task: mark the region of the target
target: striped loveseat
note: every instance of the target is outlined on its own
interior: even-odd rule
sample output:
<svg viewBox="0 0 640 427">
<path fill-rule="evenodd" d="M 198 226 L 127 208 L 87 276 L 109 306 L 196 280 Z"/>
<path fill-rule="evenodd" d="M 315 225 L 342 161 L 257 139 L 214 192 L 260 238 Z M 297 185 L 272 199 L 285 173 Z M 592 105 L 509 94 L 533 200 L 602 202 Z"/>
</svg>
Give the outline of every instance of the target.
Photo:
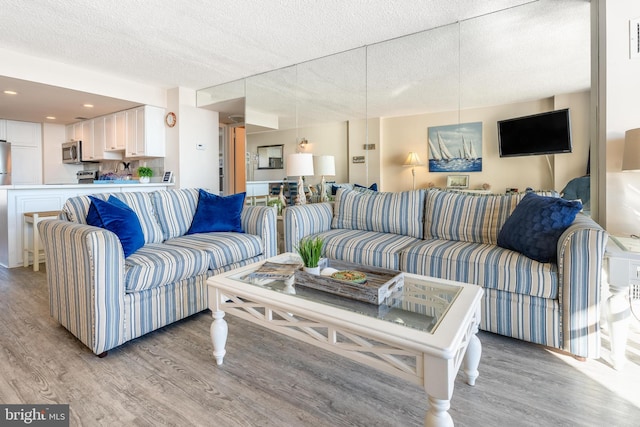
<svg viewBox="0 0 640 427">
<path fill-rule="evenodd" d="M 326 257 L 480 285 L 485 291 L 483 298 L 481 329 L 527 341 L 561 349 L 580 357 L 598 358 L 600 351 L 599 316 L 601 269 L 608 234 L 589 217 L 579 213 L 557 242 L 557 262 L 542 263 L 497 245 L 498 233 L 524 194 L 480 195 L 431 189 L 392 193 L 379 193 L 355 190 L 338 190 L 335 203 L 319 203 L 286 208 L 284 215 L 285 250 L 292 251 L 301 238 L 308 236 L 321 236 L 325 242 L 323 251 Z"/>
<path fill-rule="evenodd" d="M 240 223 L 244 232 L 204 233 L 185 235 L 191 224 L 199 199 L 198 189 L 173 189 L 152 192 L 132 192 L 92 195 L 105 201 L 112 195 L 127 204 L 137 215 L 144 235 L 145 245 L 126 258 L 117 235 L 105 229 L 87 225 L 86 219 L 91 201 L 88 196 L 77 196 L 66 201 L 59 219 L 39 222 L 39 231 L 43 241 L 47 268 L 51 315 L 96 354 L 100 355 L 121 344 L 183 318 L 207 309 L 207 292 L 206 279 L 210 276 L 276 255 L 276 211 L 269 207 L 243 207 Z"/>
</svg>

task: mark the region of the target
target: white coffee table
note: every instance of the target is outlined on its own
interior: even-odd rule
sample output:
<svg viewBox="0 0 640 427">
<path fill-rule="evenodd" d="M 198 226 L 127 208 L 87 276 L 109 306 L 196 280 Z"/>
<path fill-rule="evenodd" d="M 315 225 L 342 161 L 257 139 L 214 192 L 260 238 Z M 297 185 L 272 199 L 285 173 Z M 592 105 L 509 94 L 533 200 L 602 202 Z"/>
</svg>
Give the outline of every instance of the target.
<svg viewBox="0 0 640 427">
<path fill-rule="evenodd" d="M 252 283 L 245 277 L 263 263 L 255 263 L 207 279 L 209 304 L 214 319 L 210 330 L 217 365 L 223 364 L 228 327 L 224 317 L 226 312 L 286 335 L 333 352 L 423 386 L 428 396 L 429 408 L 425 417 L 425 426 L 454 426 L 448 411 L 457 373 L 462 363 L 467 384 L 475 385 L 481 353 L 481 344 L 476 335 L 480 319 L 480 303 L 483 290 L 478 286 L 405 273 L 403 290 L 389 299 L 388 304 L 376 306 L 302 287 L 288 286 L 280 280 L 267 283 Z M 282 254 L 269 260 L 284 263 L 296 255 Z"/>
</svg>

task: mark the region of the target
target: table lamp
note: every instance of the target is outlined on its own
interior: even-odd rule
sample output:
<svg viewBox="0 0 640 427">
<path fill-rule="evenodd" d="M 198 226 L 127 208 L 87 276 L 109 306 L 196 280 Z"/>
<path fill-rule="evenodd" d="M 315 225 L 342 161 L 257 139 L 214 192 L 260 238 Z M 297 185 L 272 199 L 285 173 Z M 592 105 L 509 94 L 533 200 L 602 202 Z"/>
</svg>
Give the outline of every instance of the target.
<svg viewBox="0 0 640 427">
<path fill-rule="evenodd" d="M 624 152 L 623 156 L 622 169 L 624 171 L 640 171 L 640 128 L 636 129 L 633 129 L 626 131 L 625 136 Z"/>
<path fill-rule="evenodd" d="M 334 156 L 328 155 L 321 155 L 317 156 L 313 156 L 314 164 L 314 168 L 315 174 L 322 175 L 321 184 L 320 201 L 324 202 L 328 201 L 328 197 L 326 187 L 326 183 L 325 176 L 335 176 L 335 160 Z"/>
<path fill-rule="evenodd" d="M 415 152 L 410 152 L 404 164 L 405 167 L 412 167 L 413 184 L 413 188 L 415 191 L 415 167 L 423 165 L 417 153 Z"/>
<path fill-rule="evenodd" d="M 314 176 L 313 157 L 312 153 L 294 153 L 287 156 L 286 170 L 287 176 L 299 176 L 297 194 L 295 200 L 295 205 L 301 205 L 306 204 L 306 197 L 304 191 L 304 185 L 303 176 Z"/>
</svg>

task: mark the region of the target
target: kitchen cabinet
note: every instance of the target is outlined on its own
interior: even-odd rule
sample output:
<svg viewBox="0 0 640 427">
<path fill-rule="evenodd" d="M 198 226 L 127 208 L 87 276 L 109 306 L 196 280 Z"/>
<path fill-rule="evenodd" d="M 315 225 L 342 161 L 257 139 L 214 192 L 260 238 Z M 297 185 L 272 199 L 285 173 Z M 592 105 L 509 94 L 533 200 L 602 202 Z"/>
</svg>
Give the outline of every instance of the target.
<svg viewBox="0 0 640 427">
<path fill-rule="evenodd" d="M 6 120 L 4 120 L 0 119 L 0 140 L 6 140 Z"/>
<path fill-rule="evenodd" d="M 104 116 L 105 122 L 105 140 L 104 151 L 121 151 L 125 150 L 126 140 L 126 114 L 124 111 Z"/>
<path fill-rule="evenodd" d="M 93 119 L 93 140 L 94 160 L 122 160 L 122 152 L 112 151 L 107 150 L 107 143 L 106 138 L 109 127 L 113 128 L 111 133 L 113 136 L 115 129 L 115 125 L 112 114 L 108 116 L 104 116 Z"/>
<path fill-rule="evenodd" d="M 17 185 L 24 185 L 38 184 L 42 183 L 42 141 L 41 124 L 39 123 L 6 120 L 6 140 L 11 143 L 11 162 L 12 184 Z"/>
<path fill-rule="evenodd" d="M 152 106 L 144 106 L 125 111 L 126 115 L 126 138 L 125 157 L 165 157 L 165 151 L 164 109 Z"/>
<path fill-rule="evenodd" d="M 96 161 L 94 146 L 94 139 L 93 135 L 94 131 L 93 120 L 88 120 L 80 123 L 79 124 L 81 128 L 81 132 L 79 140 L 82 141 L 81 150 L 81 161 Z"/>
<path fill-rule="evenodd" d="M 6 140 L 14 146 L 16 145 L 28 147 L 41 148 L 41 125 L 37 123 L 8 120 L 6 122 Z"/>
</svg>

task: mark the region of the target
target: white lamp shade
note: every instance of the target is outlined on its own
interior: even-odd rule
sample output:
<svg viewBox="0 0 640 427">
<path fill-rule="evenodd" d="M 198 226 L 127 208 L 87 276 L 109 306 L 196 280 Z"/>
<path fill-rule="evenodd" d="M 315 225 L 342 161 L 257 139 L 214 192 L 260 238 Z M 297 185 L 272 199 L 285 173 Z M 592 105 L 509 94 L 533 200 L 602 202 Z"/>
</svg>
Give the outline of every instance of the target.
<svg viewBox="0 0 640 427">
<path fill-rule="evenodd" d="M 335 176 L 335 161 L 334 156 L 328 155 L 320 155 L 318 156 L 313 156 L 314 165 L 314 169 L 315 175 L 330 176 Z"/>
<path fill-rule="evenodd" d="M 625 136 L 624 153 L 623 155 L 622 170 L 626 170 L 635 171 L 640 170 L 640 128 L 626 131 Z"/>
<path fill-rule="evenodd" d="M 410 152 L 404 164 L 404 166 L 419 166 L 423 164 L 420 159 L 417 153 L 413 152 Z"/>
<path fill-rule="evenodd" d="M 314 174 L 313 155 L 310 153 L 294 153 L 287 156 L 286 168 L 286 172 L 287 176 L 313 176 Z"/>
</svg>

